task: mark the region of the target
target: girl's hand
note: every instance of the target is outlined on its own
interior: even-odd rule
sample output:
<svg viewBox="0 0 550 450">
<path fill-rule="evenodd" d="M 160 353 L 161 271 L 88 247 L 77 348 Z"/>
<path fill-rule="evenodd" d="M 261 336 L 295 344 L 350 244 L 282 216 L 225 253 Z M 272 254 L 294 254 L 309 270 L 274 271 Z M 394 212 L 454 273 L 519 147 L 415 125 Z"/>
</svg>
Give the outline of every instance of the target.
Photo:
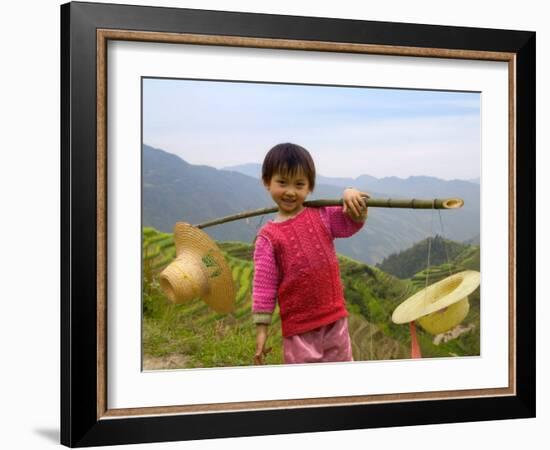
<svg viewBox="0 0 550 450">
<path fill-rule="evenodd" d="M 364 199 L 364 197 L 370 198 L 370 194 L 363 192 L 359 191 L 354 188 L 348 188 L 344 190 L 343 197 L 343 212 L 349 215 L 353 220 L 358 221 L 364 221 L 367 216 L 368 208 Z"/>
<path fill-rule="evenodd" d="M 263 324 L 257 324 L 256 333 L 256 350 L 254 358 L 254 365 L 265 365 L 265 357 L 270 351 L 271 353 L 272 348 L 265 348 L 265 344 L 267 339 L 267 325 Z"/>
<path fill-rule="evenodd" d="M 265 356 L 273 349 L 270 347 L 266 349 L 262 349 L 260 352 L 256 352 L 254 359 L 254 364 L 257 365 L 265 365 Z"/>
</svg>

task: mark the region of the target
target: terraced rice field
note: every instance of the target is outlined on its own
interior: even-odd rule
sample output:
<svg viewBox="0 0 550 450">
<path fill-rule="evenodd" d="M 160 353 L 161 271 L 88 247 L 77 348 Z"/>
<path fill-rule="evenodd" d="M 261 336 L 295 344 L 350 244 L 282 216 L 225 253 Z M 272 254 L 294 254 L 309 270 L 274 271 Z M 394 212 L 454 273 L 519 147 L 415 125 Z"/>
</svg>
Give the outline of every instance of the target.
<svg viewBox="0 0 550 450">
<path fill-rule="evenodd" d="M 144 368 L 150 370 L 202 367 L 220 367 L 252 365 L 255 348 L 255 326 L 252 321 L 251 307 L 252 303 L 251 293 L 254 267 L 252 262 L 253 246 L 238 242 L 222 242 L 218 244 L 225 256 L 231 270 L 236 289 L 235 308 L 230 314 L 218 314 L 199 298 L 182 305 L 172 304 L 164 295 L 158 283 L 158 275 L 175 256 L 172 234 L 159 232 L 151 228 L 143 228 L 143 343 Z M 408 357 L 410 339 L 407 326 L 396 325 L 391 322 L 391 314 L 400 303 L 419 289 L 424 288 L 425 274 L 417 274 L 410 280 L 400 280 L 374 267 L 340 256 L 339 261 L 348 309 L 350 313 L 349 324 L 355 361 L 396 359 Z M 424 335 L 420 329 L 419 335 L 425 356 L 447 356 L 451 353 L 461 354 L 476 354 L 475 340 L 466 333 L 453 341 L 435 345 L 431 336 Z M 279 315 L 276 307 L 268 341 L 273 350 L 267 357 L 267 364 L 282 364 L 282 340 Z M 434 268 L 430 274 L 430 282 L 444 276 L 447 271 L 475 265 L 476 257 L 475 251 L 463 255 L 458 264 L 450 268 L 441 266 Z M 479 321 L 479 295 L 476 314 L 470 322 Z M 479 265 L 479 252 L 476 259 Z"/>
</svg>

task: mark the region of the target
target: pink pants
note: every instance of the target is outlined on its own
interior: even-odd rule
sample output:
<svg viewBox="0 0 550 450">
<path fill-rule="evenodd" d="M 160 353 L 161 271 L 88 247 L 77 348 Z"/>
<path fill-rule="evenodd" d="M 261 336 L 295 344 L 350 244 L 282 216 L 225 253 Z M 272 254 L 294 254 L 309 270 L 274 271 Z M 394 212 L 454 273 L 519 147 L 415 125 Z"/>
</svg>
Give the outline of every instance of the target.
<svg viewBox="0 0 550 450">
<path fill-rule="evenodd" d="M 301 334 L 283 338 L 283 351 L 285 364 L 297 363 L 333 362 L 346 361 L 353 361 L 351 343 L 348 328 L 348 323 L 347 316 L 332 323 L 310 331 Z"/>
</svg>

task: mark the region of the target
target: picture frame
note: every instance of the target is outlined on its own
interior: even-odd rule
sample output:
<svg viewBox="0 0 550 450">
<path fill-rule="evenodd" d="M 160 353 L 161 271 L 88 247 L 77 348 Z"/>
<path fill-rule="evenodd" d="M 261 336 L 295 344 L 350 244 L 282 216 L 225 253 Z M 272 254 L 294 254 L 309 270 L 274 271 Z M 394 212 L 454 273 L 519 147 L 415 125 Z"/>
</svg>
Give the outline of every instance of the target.
<svg viewBox="0 0 550 450">
<path fill-rule="evenodd" d="M 535 178 L 535 54 L 536 36 L 534 32 L 244 13 L 72 2 L 61 6 L 61 413 L 61 444 L 72 447 L 357 429 L 366 428 L 535 417 Z M 173 45 L 178 43 L 239 48 L 259 48 L 342 53 L 506 62 L 509 74 L 508 153 L 501 158 L 508 158 L 508 253 L 510 258 L 508 292 L 508 387 L 502 388 L 343 397 L 297 398 L 259 402 L 233 402 L 122 409 L 108 408 L 108 360 L 106 352 L 108 339 L 107 276 L 108 272 L 107 185 L 110 167 L 107 158 L 108 126 L 107 43 L 111 41 L 153 42 Z"/>
</svg>

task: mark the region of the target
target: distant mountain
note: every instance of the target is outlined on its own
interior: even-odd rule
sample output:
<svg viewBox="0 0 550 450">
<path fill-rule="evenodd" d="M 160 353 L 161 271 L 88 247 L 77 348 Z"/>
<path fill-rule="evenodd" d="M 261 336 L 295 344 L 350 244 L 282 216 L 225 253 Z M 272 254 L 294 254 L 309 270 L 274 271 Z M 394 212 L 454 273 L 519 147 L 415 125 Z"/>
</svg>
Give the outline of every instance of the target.
<svg viewBox="0 0 550 450">
<path fill-rule="evenodd" d="M 262 164 L 256 163 L 248 163 L 246 164 L 223 167 L 222 170 L 232 171 L 241 173 L 248 176 L 258 179 L 260 179 L 262 170 Z"/>
<path fill-rule="evenodd" d="M 172 232 L 174 224 L 179 220 L 194 224 L 271 204 L 271 199 L 267 192 L 259 186 L 257 180 L 237 172 L 221 170 L 206 166 L 192 165 L 175 155 L 144 144 L 143 148 L 142 187 L 142 226 L 151 226 L 165 232 Z M 239 221 L 209 228 L 209 234 L 216 238 L 224 237 L 230 240 L 240 240 L 249 243 L 256 232 L 255 221 L 261 219 L 255 218 L 248 221 Z"/>
<path fill-rule="evenodd" d="M 260 179 L 262 170 L 262 164 L 256 163 L 249 163 L 247 164 L 223 167 L 223 170 L 235 171 L 255 178 Z M 357 181 L 353 178 L 346 178 L 344 177 L 340 178 L 326 177 L 317 173 L 316 180 L 316 184 L 324 184 L 343 187 L 353 186 Z M 361 176 L 369 179 L 376 180 L 376 178 L 365 175 Z"/>
<path fill-rule="evenodd" d="M 437 212 L 429 210 L 371 208 L 365 227 L 351 238 L 335 240 L 337 252 L 357 260 L 372 264 L 382 261 L 384 257 L 409 247 L 414 243 L 437 233 L 455 241 L 463 241 L 479 234 L 479 186 L 469 182 L 457 180 L 447 181 L 431 177 L 410 177 L 406 179 L 391 177 L 379 179 L 364 175 L 355 179 L 318 177 L 316 189 L 309 199 L 330 198 L 341 198 L 343 187 L 350 185 L 369 192 L 373 197 L 387 197 L 440 198 L 454 196 L 465 199 L 465 206 L 457 210 L 441 210 Z M 244 211 L 273 206 L 273 201 L 259 180 L 260 164 L 250 164 L 225 168 L 221 170 L 206 166 L 192 165 L 169 152 L 143 145 L 143 167 L 142 224 L 166 232 L 171 232 L 176 221 L 184 221 L 195 224 Z M 236 221 L 208 228 L 208 232 L 215 240 L 252 242 L 262 224 L 271 219 L 272 215 Z M 252 175 L 246 175 L 241 171 L 247 171 Z"/>
<path fill-rule="evenodd" d="M 413 193 L 417 196 L 423 196 L 430 198 L 433 194 L 434 190 L 443 193 L 447 196 L 450 191 L 453 196 L 453 192 L 465 190 L 468 192 L 479 192 L 479 178 L 468 180 L 445 180 L 434 177 L 424 176 L 411 176 L 407 178 L 401 178 L 393 176 L 389 177 L 379 178 L 365 174 L 355 178 L 349 177 L 328 177 L 317 173 L 316 184 L 322 184 L 343 187 L 351 186 L 369 191 L 380 192 L 401 197 L 409 197 Z M 246 164 L 225 167 L 222 169 L 237 172 L 259 179 L 261 178 L 261 164 L 257 163 L 250 163 Z M 475 186 L 468 186 L 471 184 Z"/>
</svg>

